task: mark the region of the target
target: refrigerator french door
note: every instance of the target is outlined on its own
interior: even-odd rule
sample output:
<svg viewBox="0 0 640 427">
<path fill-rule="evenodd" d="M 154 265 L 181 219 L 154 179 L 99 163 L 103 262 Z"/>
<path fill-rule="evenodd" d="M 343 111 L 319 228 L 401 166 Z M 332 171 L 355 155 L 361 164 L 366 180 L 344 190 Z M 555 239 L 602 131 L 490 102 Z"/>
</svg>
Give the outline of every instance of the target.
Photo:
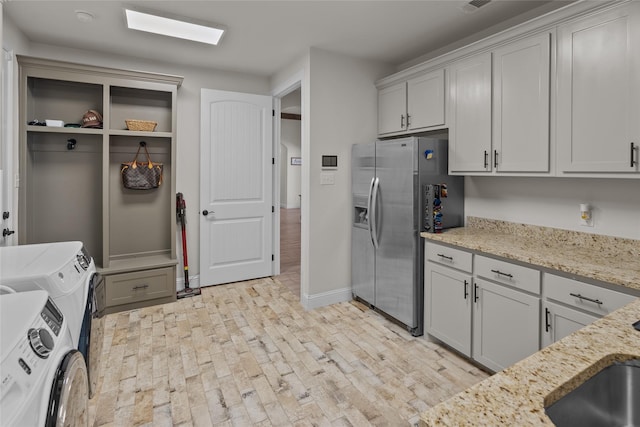
<svg viewBox="0 0 640 427">
<path fill-rule="evenodd" d="M 352 288 L 354 296 L 368 303 L 376 309 L 404 324 L 413 335 L 418 336 L 423 334 L 424 291 L 423 286 L 423 246 L 419 233 L 426 230 L 425 212 L 433 211 L 433 200 L 426 200 L 427 188 L 445 185 L 452 198 L 446 202 L 444 228 L 463 225 L 463 178 L 447 176 L 447 140 L 412 137 L 376 142 L 375 144 L 355 144 L 352 149 L 352 175 L 353 209 L 352 246 Z"/>
</svg>

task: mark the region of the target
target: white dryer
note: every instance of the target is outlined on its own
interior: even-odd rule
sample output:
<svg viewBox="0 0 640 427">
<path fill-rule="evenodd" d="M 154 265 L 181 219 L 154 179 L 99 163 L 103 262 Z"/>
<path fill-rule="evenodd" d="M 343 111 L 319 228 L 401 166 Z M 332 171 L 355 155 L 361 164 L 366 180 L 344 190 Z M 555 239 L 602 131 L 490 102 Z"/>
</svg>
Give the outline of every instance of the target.
<svg viewBox="0 0 640 427">
<path fill-rule="evenodd" d="M 18 292 L 30 291 L 40 289 L 46 291 L 67 319 L 74 346 L 80 350 L 89 368 L 90 396 L 95 394 L 99 373 L 99 356 L 102 350 L 103 333 L 104 287 L 102 278 L 97 271 L 94 261 L 79 240 L 70 242 L 61 242 L 0 247 L 0 285 L 8 287 Z"/>
<path fill-rule="evenodd" d="M 83 356 L 74 346 L 64 316 L 44 290 L 0 295 L 0 426 L 88 426 L 88 399 L 89 391 L 88 376 Z"/>
</svg>

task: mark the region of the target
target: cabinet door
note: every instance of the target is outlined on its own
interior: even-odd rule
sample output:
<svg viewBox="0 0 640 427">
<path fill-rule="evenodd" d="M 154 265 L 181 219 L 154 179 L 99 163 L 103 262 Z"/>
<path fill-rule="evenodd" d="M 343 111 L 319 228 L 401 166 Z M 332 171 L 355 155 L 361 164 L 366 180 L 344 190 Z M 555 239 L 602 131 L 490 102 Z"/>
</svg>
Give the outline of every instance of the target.
<svg viewBox="0 0 640 427">
<path fill-rule="evenodd" d="M 491 163 L 489 159 L 491 151 L 491 53 L 483 53 L 451 65 L 449 75 L 448 109 L 449 131 L 449 150 L 450 172 L 458 172 L 491 171 Z"/>
<path fill-rule="evenodd" d="M 474 293 L 473 338 L 473 358 L 490 369 L 499 371 L 534 353 L 539 350 L 540 299 L 515 290 L 480 279 L 475 279 Z"/>
<path fill-rule="evenodd" d="M 409 130 L 413 130 L 443 125 L 445 124 L 444 79 L 444 68 L 418 77 L 410 79 L 407 83 L 407 124 Z"/>
<path fill-rule="evenodd" d="M 549 149 L 550 43 L 550 33 L 546 33 L 512 43 L 494 51 L 493 56 L 493 145 L 494 149 L 492 161 L 497 172 L 547 172 L 549 168 Z"/>
<path fill-rule="evenodd" d="M 630 2 L 625 5 L 558 27 L 558 144 L 559 166 L 562 172 L 638 172 L 638 149 L 633 150 L 631 143 L 640 144 L 640 54 L 640 2 Z"/>
<path fill-rule="evenodd" d="M 407 107 L 406 100 L 406 81 L 392 86 L 378 90 L 378 132 L 380 135 L 402 131 L 406 130 L 406 111 Z"/>
<path fill-rule="evenodd" d="M 544 303 L 542 322 L 542 346 L 545 347 L 586 326 L 598 319 L 598 317 L 580 312 L 576 310 L 572 309 L 548 301 Z"/>
<path fill-rule="evenodd" d="M 425 324 L 426 332 L 467 356 L 471 356 L 471 276 L 443 267 L 428 262 L 426 266 L 425 277 Z"/>
</svg>

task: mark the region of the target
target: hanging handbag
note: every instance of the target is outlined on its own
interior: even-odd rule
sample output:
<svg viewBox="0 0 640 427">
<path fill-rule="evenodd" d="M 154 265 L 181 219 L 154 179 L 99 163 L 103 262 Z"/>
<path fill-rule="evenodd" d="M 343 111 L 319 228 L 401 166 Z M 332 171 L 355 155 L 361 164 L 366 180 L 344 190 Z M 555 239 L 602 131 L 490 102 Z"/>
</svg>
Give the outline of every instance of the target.
<svg viewBox="0 0 640 427">
<path fill-rule="evenodd" d="M 148 152 L 145 141 L 142 141 L 139 146 L 133 161 L 122 163 L 121 170 L 122 181 L 124 188 L 138 190 L 147 190 L 159 187 L 162 182 L 163 174 L 163 163 L 153 163 Z M 147 158 L 147 162 L 141 162 L 137 161 L 141 148 L 143 148 Z"/>
</svg>

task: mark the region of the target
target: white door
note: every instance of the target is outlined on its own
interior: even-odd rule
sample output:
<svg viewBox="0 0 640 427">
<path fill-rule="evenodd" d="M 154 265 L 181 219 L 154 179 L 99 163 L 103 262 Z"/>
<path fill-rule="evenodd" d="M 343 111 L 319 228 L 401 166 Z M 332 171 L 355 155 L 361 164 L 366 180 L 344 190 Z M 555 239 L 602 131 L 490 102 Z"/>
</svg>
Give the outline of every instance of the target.
<svg viewBox="0 0 640 427">
<path fill-rule="evenodd" d="M 201 96 L 201 176 L 200 199 L 200 282 L 202 286 L 232 282 L 273 275 L 273 180 L 272 175 L 272 98 L 268 96 L 202 89 Z"/>
</svg>

